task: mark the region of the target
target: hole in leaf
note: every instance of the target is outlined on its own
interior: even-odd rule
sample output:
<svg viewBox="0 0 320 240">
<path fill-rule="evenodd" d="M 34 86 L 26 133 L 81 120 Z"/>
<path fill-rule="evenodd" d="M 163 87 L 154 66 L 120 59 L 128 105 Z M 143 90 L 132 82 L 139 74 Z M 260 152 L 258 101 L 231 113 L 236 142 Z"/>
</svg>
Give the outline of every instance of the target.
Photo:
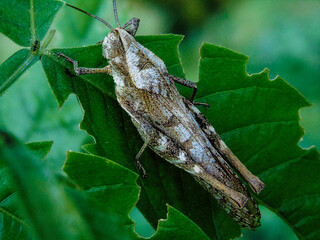
<svg viewBox="0 0 320 240">
<path fill-rule="evenodd" d="M 130 213 L 129 215 L 132 220 L 136 223 L 135 228 L 136 233 L 140 236 L 147 238 L 152 236 L 155 232 L 155 231 L 138 209 L 135 206 Z"/>
</svg>

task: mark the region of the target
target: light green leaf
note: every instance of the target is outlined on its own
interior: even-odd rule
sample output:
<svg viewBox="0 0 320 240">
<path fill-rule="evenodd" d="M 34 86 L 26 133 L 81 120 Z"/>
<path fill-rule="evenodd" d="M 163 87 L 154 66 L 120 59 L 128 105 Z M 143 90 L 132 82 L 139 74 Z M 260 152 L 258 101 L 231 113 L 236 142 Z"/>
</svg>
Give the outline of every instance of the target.
<svg viewBox="0 0 320 240">
<path fill-rule="evenodd" d="M 45 159 L 48 154 L 50 151 L 53 144 L 53 141 L 45 141 L 41 142 L 31 142 L 26 144 L 27 147 L 32 151 L 37 154 L 41 159 Z"/>
<path fill-rule="evenodd" d="M 47 32 L 55 15 L 59 9 L 63 4 L 63 2 L 56 0 L 48 0 L 44 1 L 40 0 L 19 0 L 15 1 L 9 0 L 2 0 L 0 3 L 0 31 L 11 39 L 19 45 L 27 47 L 32 45 L 35 40 L 41 41 Z"/>
</svg>

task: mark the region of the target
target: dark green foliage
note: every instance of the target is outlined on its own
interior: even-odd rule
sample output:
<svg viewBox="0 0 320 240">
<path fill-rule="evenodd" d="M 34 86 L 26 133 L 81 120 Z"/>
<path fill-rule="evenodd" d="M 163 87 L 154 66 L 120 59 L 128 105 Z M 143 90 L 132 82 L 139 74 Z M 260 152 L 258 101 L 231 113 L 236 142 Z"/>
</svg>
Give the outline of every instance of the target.
<svg viewBox="0 0 320 240">
<path fill-rule="evenodd" d="M 320 234 L 317 225 L 320 219 L 318 190 L 320 186 L 319 178 L 317 174 L 320 168 L 319 153 L 314 147 L 306 151 L 297 145 L 303 135 L 303 130 L 299 123 L 300 118 L 298 112 L 301 107 L 311 106 L 310 104 L 301 94 L 279 77 L 270 82 L 267 69 L 261 73 L 250 76 L 246 74 L 245 69 L 247 57 L 223 48 L 208 44 L 204 44 L 201 50 L 200 77 L 198 101 L 205 101 L 215 108 L 203 110 L 227 144 L 245 165 L 262 179 L 266 185 L 265 190 L 256 198 L 260 204 L 264 205 L 279 215 L 296 233 L 302 239 L 316 239 Z M 312 208 L 314 213 L 309 214 Z"/>
<path fill-rule="evenodd" d="M 75 76 L 72 65 L 56 55 L 60 51 L 79 62 L 80 67 L 104 67 L 108 63 L 102 56 L 101 44 L 78 48 L 56 49 L 50 51 L 42 48 L 43 39 L 56 13 L 63 3 L 59 1 L 47 1 L 46 6 L 39 1 L 24 1 L 20 0 L 14 9 L 9 1 L 1 1 L 0 6 L 1 18 L 0 31 L 17 43 L 31 49 L 21 49 L 0 66 L 0 95 L 6 90 L 27 68 L 40 59 L 52 90 L 61 108 L 71 93 L 76 95 L 85 113 L 80 127 L 95 139 L 94 144 L 88 144 L 83 147 L 89 154 L 69 152 L 63 169 L 68 176 L 62 176 L 51 169 L 43 160 L 51 148 L 52 142 L 31 143 L 26 146 L 5 132 L 0 133 L 0 197 L 1 239 L 48 239 L 140 239 L 134 231 L 134 222 L 127 216 L 135 204 L 146 218 L 157 231 L 151 239 L 227 239 L 239 237 L 241 233 L 240 227 L 223 211 L 205 190 L 188 174 L 171 165 L 148 150 L 142 155 L 142 162 L 149 175 L 149 179 L 143 180 L 137 175 L 134 157 L 142 145 L 142 141 L 127 115 L 120 107 L 115 98 L 113 79 L 107 75 L 85 76 Z M 200 108 L 227 144 L 249 169 L 266 183 L 266 188 L 256 200 L 273 211 L 288 224 L 300 239 L 316 240 L 320 234 L 318 228 L 320 203 L 319 194 L 320 182 L 317 174 L 320 168 L 319 152 L 314 148 L 304 150 L 297 145 L 303 135 L 303 130 L 299 123 L 299 109 L 311 105 L 302 95 L 279 77 L 271 82 L 268 76 L 268 70 L 249 76 L 246 72 L 247 57 L 227 49 L 204 43 L 201 49 L 200 71 L 197 101 L 210 103 L 211 109 Z M 171 74 L 184 77 L 178 50 L 182 37 L 177 35 L 136 37 L 138 41 L 162 58 Z M 179 91 L 185 96 L 190 96 L 191 90 L 179 86 Z M 40 41 L 40 48 L 32 52 L 35 39 Z"/>
<path fill-rule="evenodd" d="M 5 132 L 0 132 L 0 139 L 0 166 L 2 182 L 0 191 L 1 195 L 0 204 L 2 224 L 1 239 L 31 239 L 29 232 L 31 227 L 31 234 L 36 239 L 82 239 L 86 240 L 95 239 L 141 239 L 134 231 L 134 222 L 127 216 L 138 200 L 140 188 L 136 184 L 138 175 L 114 162 L 100 157 L 73 152 L 69 152 L 65 163 L 64 170 L 68 175 L 69 179 L 59 176 L 41 161 L 41 157 L 48 149 L 48 143 L 30 143 L 28 147 L 32 146 L 32 152 L 25 146 Z M 157 234 L 152 239 L 170 239 L 174 236 L 180 236 L 187 239 L 207 238 L 200 228 L 178 211 L 169 206 L 169 220 L 159 222 Z M 14 190 L 18 190 L 18 195 Z"/>
</svg>

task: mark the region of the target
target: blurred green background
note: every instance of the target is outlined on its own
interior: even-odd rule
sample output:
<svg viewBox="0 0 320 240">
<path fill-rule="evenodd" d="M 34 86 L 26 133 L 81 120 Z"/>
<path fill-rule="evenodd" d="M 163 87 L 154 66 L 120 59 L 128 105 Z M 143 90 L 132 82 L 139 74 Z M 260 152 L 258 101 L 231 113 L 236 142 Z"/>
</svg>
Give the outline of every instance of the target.
<svg viewBox="0 0 320 240">
<path fill-rule="evenodd" d="M 312 103 L 313 107 L 301 110 L 301 124 L 305 127 L 306 134 L 299 144 L 303 147 L 320 146 L 320 43 L 320 1 L 316 0 L 293 1 L 281 0 L 240 0 L 236 1 L 228 0 L 117 0 L 121 24 L 135 16 L 141 19 L 138 35 L 163 34 L 169 33 L 182 34 L 186 36 L 180 47 L 181 56 L 187 79 L 197 81 L 199 58 L 199 49 L 203 41 L 224 46 L 245 54 L 250 57 L 247 68 L 249 74 L 260 72 L 266 67 L 270 69 L 270 79 L 279 75 L 295 87 Z M 48 157 L 48 161 L 55 169 L 60 169 L 65 159 L 67 149 L 79 151 L 82 144 L 93 140 L 83 132 L 79 130 L 79 124 L 82 118 L 82 113 L 75 96 L 71 96 L 61 109 L 59 110 L 39 62 L 30 69 L 0 98 L 0 126 L 12 132 L 26 142 L 35 141 L 54 140 L 54 144 L 51 152 Z M 104 25 L 88 17 L 69 8 L 63 8 L 57 15 L 52 28 L 58 30 L 48 48 L 65 47 L 72 47 L 93 44 L 103 39 L 108 31 Z M 243 231 L 242 239 L 281 239 L 286 240 L 297 239 L 290 229 L 276 215 L 262 206 L 262 227 L 255 232 Z M 93 0 L 89 1 L 75 0 L 68 2 L 103 18 L 115 25 L 113 18 L 111 0 Z M 20 48 L 0 33 L 0 64 Z M 136 230 L 140 235 L 149 236 L 154 232 L 135 207 L 130 216 L 137 222 Z"/>
</svg>

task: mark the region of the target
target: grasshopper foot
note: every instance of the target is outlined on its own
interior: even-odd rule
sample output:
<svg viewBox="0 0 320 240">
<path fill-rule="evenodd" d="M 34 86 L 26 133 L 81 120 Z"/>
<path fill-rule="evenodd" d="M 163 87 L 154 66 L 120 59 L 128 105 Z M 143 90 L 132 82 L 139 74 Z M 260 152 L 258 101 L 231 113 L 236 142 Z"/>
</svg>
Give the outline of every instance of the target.
<svg viewBox="0 0 320 240">
<path fill-rule="evenodd" d="M 136 159 L 136 163 L 139 171 L 142 176 L 143 179 L 147 179 L 148 177 L 148 176 L 144 168 L 139 159 Z"/>
</svg>

